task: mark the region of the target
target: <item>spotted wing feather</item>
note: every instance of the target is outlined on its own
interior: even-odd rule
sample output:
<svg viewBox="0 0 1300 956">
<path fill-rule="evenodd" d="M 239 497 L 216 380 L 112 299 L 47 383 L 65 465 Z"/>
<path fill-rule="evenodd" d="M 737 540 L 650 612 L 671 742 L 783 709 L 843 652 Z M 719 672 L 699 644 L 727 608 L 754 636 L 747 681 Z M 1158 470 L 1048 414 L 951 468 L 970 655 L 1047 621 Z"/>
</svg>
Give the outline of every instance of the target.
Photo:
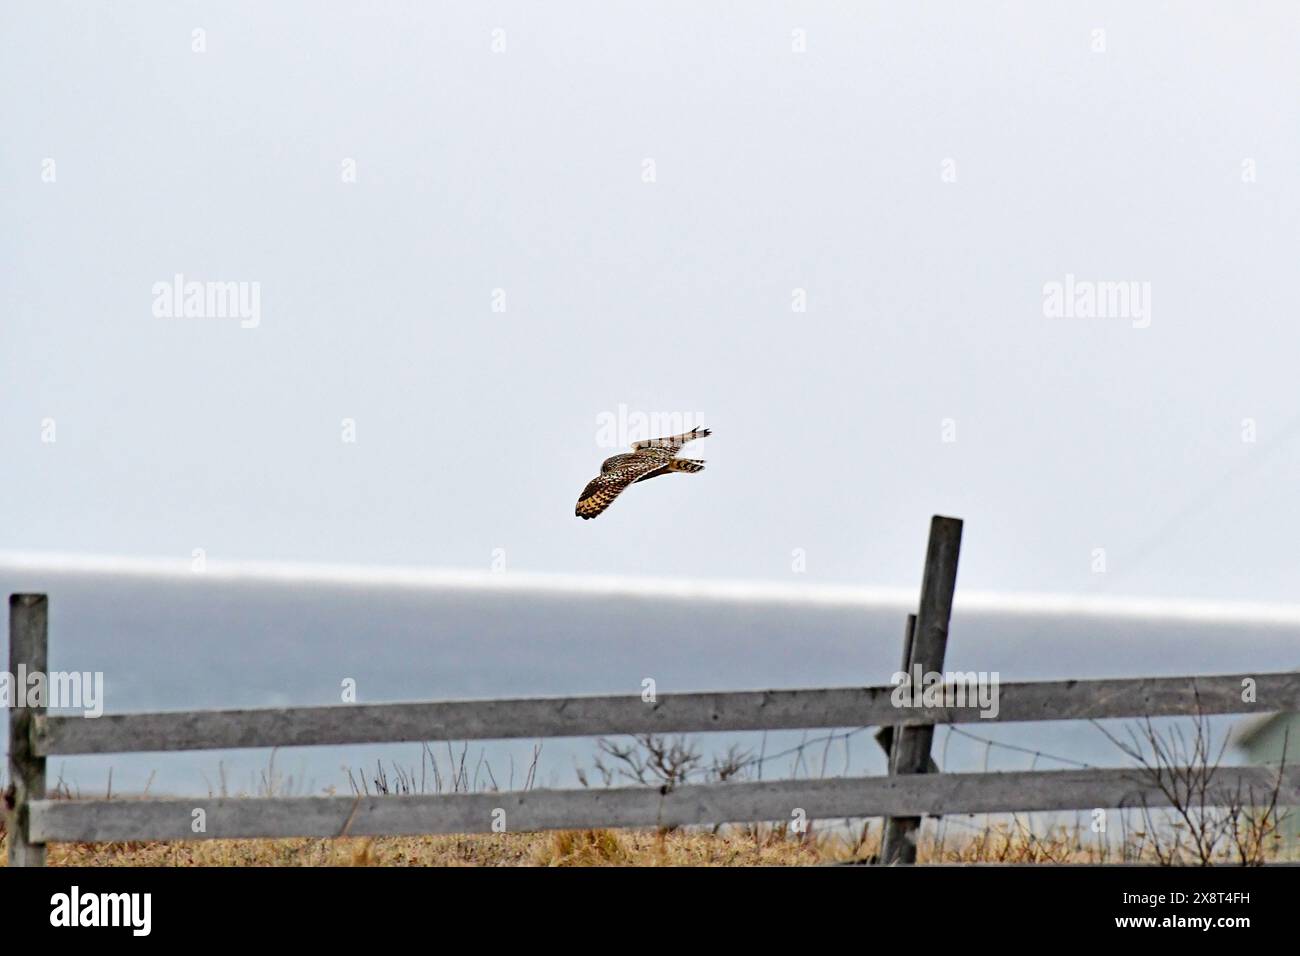
<svg viewBox="0 0 1300 956">
<path fill-rule="evenodd" d="M 671 454 L 675 454 L 688 442 L 711 435 L 711 429 L 697 427 L 688 432 L 674 436 L 638 441 L 632 445 L 633 451 L 640 452 L 644 449 L 661 449 Z"/>
<path fill-rule="evenodd" d="M 598 476 L 589 482 L 581 494 L 576 506 L 575 514 L 584 519 L 592 519 L 602 513 L 624 489 L 650 472 L 663 467 L 665 462 L 648 456 L 642 461 L 633 461 Z"/>
</svg>

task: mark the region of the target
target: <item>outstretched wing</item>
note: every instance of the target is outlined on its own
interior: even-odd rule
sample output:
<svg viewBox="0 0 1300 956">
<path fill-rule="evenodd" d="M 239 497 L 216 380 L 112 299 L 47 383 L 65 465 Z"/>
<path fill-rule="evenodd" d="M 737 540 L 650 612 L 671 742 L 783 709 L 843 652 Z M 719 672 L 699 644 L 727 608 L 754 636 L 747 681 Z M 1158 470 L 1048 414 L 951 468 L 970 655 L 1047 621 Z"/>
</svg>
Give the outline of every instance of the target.
<svg viewBox="0 0 1300 956">
<path fill-rule="evenodd" d="M 682 448 L 688 442 L 698 438 L 708 437 L 711 433 L 711 429 L 696 427 L 689 432 L 669 437 L 638 441 L 631 446 L 635 452 L 648 448 L 662 448 L 674 454 Z"/>
<path fill-rule="evenodd" d="M 616 497 L 629 485 L 653 471 L 663 468 L 665 464 L 660 460 L 646 456 L 644 460 L 631 462 L 613 470 L 603 473 L 590 481 L 581 494 L 575 509 L 576 516 L 586 519 L 594 518 L 606 510 Z"/>
</svg>

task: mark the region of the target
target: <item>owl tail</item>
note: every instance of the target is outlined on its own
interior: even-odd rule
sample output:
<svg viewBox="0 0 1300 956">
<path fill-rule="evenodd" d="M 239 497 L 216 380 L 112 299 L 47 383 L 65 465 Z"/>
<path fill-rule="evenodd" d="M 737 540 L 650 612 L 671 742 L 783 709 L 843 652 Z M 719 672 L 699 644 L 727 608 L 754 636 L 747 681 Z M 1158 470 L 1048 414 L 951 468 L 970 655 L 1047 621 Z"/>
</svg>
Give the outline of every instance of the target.
<svg viewBox="0 0 1300 956">
<path fill-rule="evenodd" d="M 668 464 L 668 468 L 670 472 L 697 473 L 704 470 L 705 465 L 704 461 L 678 458 L 673 458 Z"/>
</svg>

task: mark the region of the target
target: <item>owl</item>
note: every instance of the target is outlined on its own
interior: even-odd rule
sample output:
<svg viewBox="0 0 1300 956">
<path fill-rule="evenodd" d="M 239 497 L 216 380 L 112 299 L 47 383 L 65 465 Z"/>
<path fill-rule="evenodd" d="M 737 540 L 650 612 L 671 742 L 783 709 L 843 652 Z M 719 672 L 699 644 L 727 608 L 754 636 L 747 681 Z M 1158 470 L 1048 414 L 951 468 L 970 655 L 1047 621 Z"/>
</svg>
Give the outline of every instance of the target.
<svg viewBox="0 0 1300 956">
<path fill-rule="evenodd" d="M 618 495 L 631 484 L 673 472 L 693 474 L 704 470 L 704 461 L 675 457 L 685 444 L 695 439 L 709 436 L 712 429 L 696 428 L 689 432 L 670 437 L 636 442 L 631 453 L 618 454 L 607 459 L 602 463 L 600 474 L 586 485 L 576 505 L 575 515 L 583 519 L 592 519 L 606 510 Z"/>
</svg>

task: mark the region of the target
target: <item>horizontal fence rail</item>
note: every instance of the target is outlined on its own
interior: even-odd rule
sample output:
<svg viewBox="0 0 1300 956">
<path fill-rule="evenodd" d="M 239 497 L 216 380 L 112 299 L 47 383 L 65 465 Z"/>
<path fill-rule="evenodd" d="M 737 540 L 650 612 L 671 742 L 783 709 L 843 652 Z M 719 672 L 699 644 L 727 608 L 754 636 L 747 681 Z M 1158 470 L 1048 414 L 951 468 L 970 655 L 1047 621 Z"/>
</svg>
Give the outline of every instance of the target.
<svg viewBox="0 0 1300 956">
<path fill-rule="evenodd" d="M 511 832 L 563 829 L 789 821 L 796 807 L 809 818 L 855 818 L 888 815 L 1057 811 L 1173 805 L 1167 793 L 1142 769 L 1118 769 L 910 775 L 680 786 L 666 791 L 649 787 L 408 796 L 105 800 L 83 801 L 42 800 L 31 803 L 31 838 L 35 841 L 103 841 L 403 835 L 494 832 L 503 826 Z M 1300 804 L 1300 769 L 1218 768 L 1211 780 L 1208 799 L 1241 805 L 1267 804 L 1276 789 L 1280 805 Z M 197 811 L 202 811 L 203 830 L 196 832 Z"/>
<path fill-rule="evenodd" d="M 1300 672 L 1285 673 L 1001 683 L 996 718 L 982 718 L 979 707 L 899 708 L 892 700 L 896 687 L 882 687 L 667 694 L 648 704 L 635 695 L 341 705 L 323 707 L 190 711 L 108 715 L 90 719 L 78 716 L 38 715 L 33 722 L 32 747 L 38 756 L 422 741 L 594 736 L 643 733 L 726 732 L 843 727 L 1096 719 L 1288 711 L 1300 711 Z M 1254 691 L 1252 701 L 1242 701 L 1248 680 Z"/>
</svg>

